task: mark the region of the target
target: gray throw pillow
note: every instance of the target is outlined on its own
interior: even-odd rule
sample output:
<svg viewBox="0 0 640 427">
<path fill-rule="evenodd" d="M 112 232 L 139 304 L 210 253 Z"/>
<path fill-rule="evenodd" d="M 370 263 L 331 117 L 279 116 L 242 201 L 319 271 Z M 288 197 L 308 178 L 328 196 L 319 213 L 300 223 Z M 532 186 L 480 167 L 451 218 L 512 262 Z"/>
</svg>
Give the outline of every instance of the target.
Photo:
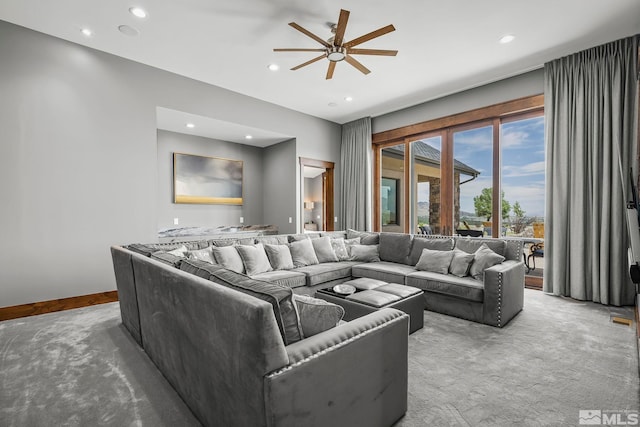
<svg viewBox="0 0 640 427">
<path fill-rule="evenodd" d="M 349 258 L 354 261 L 367 262 L 380 262 L 379 254 L 379 250 L 378 245 L 351 245 L 349 248 L 351 257 Z"/>
<path fill-rule="evenodd" d="M 332 247 L 330 237 L 319 237 L 321 238 L 311 239 L 312 245 L 319 263 L 338 262 L 338 258 L 335 252 Z"/>
<path fill-rule="evenodd" d="M 485 245 L 494 252 L 500 255 L 504 256 L 506 249 L 506 241 L 500 239 L 486 238 L 475 238 L 465 237 L 463 238 L 457 238 L 455 243 L 455 247 L 464 251 L 468 253 L 474 253 L 483 245 Z"/>
<path fill-rule="evenodd" d="M 294 265 L 289 247 L 289 246 L 285 244 L 276 245 L 268 244 L 264 244 L 265 251 L 274 270 L 286 270 L 293 269 Z"/>
<path fill-rule="evenodd" d="M 212 250 L 212 247 L 207 247 L 207 248 L 189 251 L 187 253 L 187 258 L 192 259 L 199 260 L 211 263 L 211 264 L 215 264 L 215 261 Z"/>
<path fill-rule="evenodd" d="M 180 246 L 180 247 L 170 251 L 167 251 L 168 254 L 181 257 L 186 257 L 187 255 L 188 250 L 186 246 L 182 245 L 184 246 Z"/>
<path fill-rule="evenodd" d="M 440 238 L 426 237 L 414 236 L 411 247 L 411 251 L 409 257 L 409 265 L 416 265 L 422 253 L 425 248 L 432 250 L 449 251 L 453 249 L 454 245 L 453 239 L 449 238 Z"/>
<path fill-rule="evenodd" d="M 454 255 L 454 251 L 441 251 L 437 250 L 423 249 L 421 257 L 415 266 L 417 270 L 428 271 L 443 274 L 448 274 L 452 259 Z"/>
<path fill-rule="evenodd" d="M 345 314 L 343 307 L 323 300 L 304 295 L 293 294 L 293 298 L 297 308 L 304 337 L 306 338 L 335 327 Z"/>
<path fill-rule="evenodd" d="M 474 258 L 474 254 L 469 254 L 457 248 L 453 250 L 453 257 L 449 268 L 449 272 L 454 275 L 460 277 L 464 277 L 468 275 L 469 269 L 472 262 Z"/>
<path fill-rule="evenodd" d="M 223 247 L 212 247 L 212 251 L 214 255 L 216 262 L 221 265 L 225 268 L 233 271 L 237 273 L 244 273 L 245 271 L 244 265 L 242 259 L 238 253 L 235 246 L 225 246 Z"/>
<path fill-rule="evenodd" d="M 263 246 L 260 242 L 259 244 L 253 245 L 242 245 L 236 246 L 237 251 L 241 258 L 245 268 L 246 273 L 248 276 L 252 276 L 273 270 Z"/>
<path fill-rule="evenodd" d="M 295 241 L 289 244 L 289 247 L 295 268 L 310 265 L 319 264 L 317 257 L 310 239 L 303 239 L 305 240 Z"/>
<path fill-rule="evenodd" d="M 505 257 L 494 252 L 485 243 L 474 253 L 474 260 L 470 268 L 469 273 L 475 280 L 483 280 L 483 274 L 485 269 L 501 263 L 505 260 Z"/>
<path fill-rule="evenodd" d="M 339 261 L 349 260 L 350 256 L 344 238 L 337 238 L 335 239 L 331 239 L 330 243 Z"/>
</svg>

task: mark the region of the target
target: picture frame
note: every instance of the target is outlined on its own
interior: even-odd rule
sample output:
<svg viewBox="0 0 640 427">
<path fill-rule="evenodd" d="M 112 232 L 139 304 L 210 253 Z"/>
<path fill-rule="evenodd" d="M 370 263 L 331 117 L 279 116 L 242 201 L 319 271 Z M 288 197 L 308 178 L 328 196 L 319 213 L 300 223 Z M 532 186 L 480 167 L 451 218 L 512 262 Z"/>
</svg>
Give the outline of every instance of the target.
<svg viewBox="0 0 640 427">
<path fill-rule="evenodd" d="M 173 152 L 173 182 L 174 204 L 210 204 L 243 205 L 243 161 Z"/>
</svg>

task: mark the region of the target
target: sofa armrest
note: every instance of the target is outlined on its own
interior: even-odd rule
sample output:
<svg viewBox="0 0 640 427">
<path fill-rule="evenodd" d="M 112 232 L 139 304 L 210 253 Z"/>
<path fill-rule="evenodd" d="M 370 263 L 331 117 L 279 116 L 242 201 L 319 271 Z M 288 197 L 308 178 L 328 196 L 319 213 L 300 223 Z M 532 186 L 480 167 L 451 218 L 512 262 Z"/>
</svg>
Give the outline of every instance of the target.
<svg viewBox="0 0 640 427">
<path fill-rule="evenodd" d="M 407 361 L 409 316 L 397 310 L 387 308 L 372 313 L 293 344 L 286 347 L 290 361 L 289 365 L 265 376 L 265 406 L 267 410 L 267 426 L 297 426 L 352 425 L 385 426 L 391 425 L 405 413 L 407 408 L 407 387 L 408 365 Z"/>
<path fill-rule="evenodd" d="M 483 319 L 484 323 L 499 327 L 505 326 L 516 314 L 522 310 L 524 299 L 524 277 L 525 267 L 522 261 L 509 260 L 502 263 L 486 269 L 484 273 L 484 288 Z"/>
</svg>

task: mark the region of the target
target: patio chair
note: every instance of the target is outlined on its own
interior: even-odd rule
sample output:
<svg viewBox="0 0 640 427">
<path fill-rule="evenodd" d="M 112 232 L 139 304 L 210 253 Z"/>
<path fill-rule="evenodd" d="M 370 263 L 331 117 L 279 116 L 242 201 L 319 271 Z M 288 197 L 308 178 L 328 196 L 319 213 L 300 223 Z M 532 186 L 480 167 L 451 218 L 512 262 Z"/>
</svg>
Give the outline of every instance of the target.
<svg viewBox="0 0 640 427">
<path fill-rule="evenodd" d="M 529 267 L 529 270 L 535 270 L 536 267 L 535 262 L 536 257 L 544 258 L 544 242 L 540 242 L 531 245 L 529 249 L 529 254 L 527 258 L 527 267 Z M 544 238 L 544 223 L 533 223 L 533 238 Z M 532 265 L 531 260 L 534 260 Z"/>
</svg>

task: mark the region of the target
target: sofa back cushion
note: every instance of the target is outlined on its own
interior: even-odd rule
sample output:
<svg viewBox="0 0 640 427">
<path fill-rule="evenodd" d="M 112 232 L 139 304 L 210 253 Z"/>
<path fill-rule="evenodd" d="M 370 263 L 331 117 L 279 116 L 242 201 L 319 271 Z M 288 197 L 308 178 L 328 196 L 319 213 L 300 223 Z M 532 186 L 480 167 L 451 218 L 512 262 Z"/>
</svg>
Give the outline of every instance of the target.
<svg viewBox="0 0 640 427">
<path fill-rule="evenodd" d="M 259 236 L 255 238 L 255 243 L 261 243 L 264 245 L 268 244 L 273 245 L 286 245 L 288 242 L 288 235 L 268 235 L 266 236 Z"/>
<path fill-rule="evenodd" d="M 447 251 L 453 250 L 454 242 L 452 238 L 435 238 L 414 236 L 411 247 L 408 264 L 415 266 L 420 258 L 424 249 Z"/>
<path fill-rule="evenodd" d="M 347 229 L 347 239 L 351 239 L 355 238 L 360 237 L 360 243 L 363 245 L 375 245 L 379 244 L 379 233 L 371 232 L 367 232 L 359 231 L 351 229 Z"/>
<path fill-rule="evenodd" d="M 293 291 L 289 288 L 279 285 L 259 280 L 252 279 L 245 275 L 218 266 L 195 260 L 185 260 L 181 265 L 181 270 L 195 274 L 201 277 L 207 276 L 208 280 L 255 297 L 268 302 L 272 305 L 274 314 L 285 345 L 301 340 L 303 335 L 296 307 L 293 298 Z"/>
<path fill-rule="evenodd" d="M 411 244 L 412 236 L 409 234 L 397 233 L 381 232 L 379 238 L 379 255 L 381 260 L 391 262 L 405 264 L 409 264 L 409 256 L 411 248 Z"/>
</svg>

